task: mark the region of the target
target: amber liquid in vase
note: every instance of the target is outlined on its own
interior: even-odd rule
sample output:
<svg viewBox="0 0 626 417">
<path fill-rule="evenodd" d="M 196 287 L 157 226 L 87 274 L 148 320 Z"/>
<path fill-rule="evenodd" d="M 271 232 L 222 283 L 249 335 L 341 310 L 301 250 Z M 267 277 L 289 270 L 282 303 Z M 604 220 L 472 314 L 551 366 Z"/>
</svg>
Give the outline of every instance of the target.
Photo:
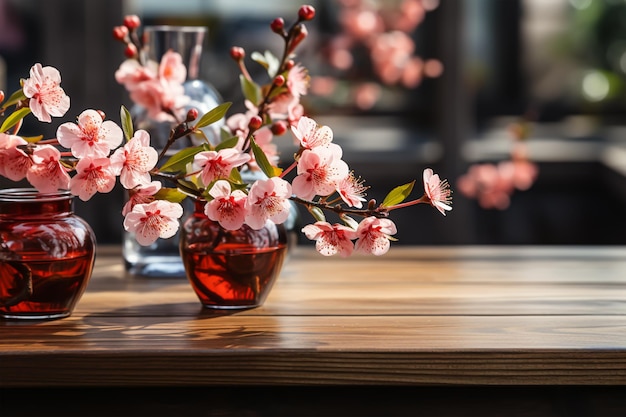
<svg viewBox="0 0 626 417">
<path fill-rule="evenodd" d="M 14 301 L 0 308 L 0 314 L 7 318 L 14 314 L 19 314 L 22 318 L 29 317 L 33 319 L 46 318 L 58 318 L 68 316 L 83 293 L 87 283 L 86 277 L 90 276 L 92 271 L 92 255 L 73 256 L 69 255 L 61 259 L 47 259 L 43 260 L 29 259 L 22 262 L 0 262 L 0 299 L 5 300 L 13 299 Z M 24 275 L 24 268 L 31 269 L 31 282 L 27 282 Z M 29 285 L 32 290 L 27 289 Z"/>
<path fill-rule="evenodd" d="M 187 270 L 187 274 L 190 282 L 204 306 L 210 308 L 248 308 L 261 305 L 275 281 L 280 271 L 286 254 L 287 246 L 283 244 L 267 248 L 255 248 L 249 244 L 235 243 L 224 243 L 214 247 L 209 243 L 195 243 L 189 245 L 188 249 L 183 253 L 183 262 Z"/>
</svg>

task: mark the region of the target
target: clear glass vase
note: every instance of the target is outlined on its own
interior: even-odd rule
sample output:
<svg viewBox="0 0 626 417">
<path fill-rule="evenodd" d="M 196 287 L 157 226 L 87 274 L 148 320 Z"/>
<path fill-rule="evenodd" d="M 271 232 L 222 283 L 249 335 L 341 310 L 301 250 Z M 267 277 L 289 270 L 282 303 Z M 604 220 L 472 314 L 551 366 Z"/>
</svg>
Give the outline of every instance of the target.
<svg viewBox="0 0 626 417">
<path fill-rule="evenodd" d="M 144 37 L 148 46 L 148 59 L 160 62 L 162 55 L 169 50 L 180 53 L 187 68 L 187 79 L 184 85 L 185 93 L 189 98 L 185 111 L 195 107 L 201 116 L 223 102 L 220 95 L 212 85 L 199 77 L 199 69 L 203 54 L 203 44 L 208 31 L 207 27 L 185 26 L 145 26 Z M 123 231 L 123 255 L 127 271 L 131 274 L 150 277 L 186 277 L 179 251 L 179 234 L 170 239 L 161 239 L 149 246 L 140 246 L 131 233 Z M 150 118 L 146 109 L 136 105 L 130 109 L 135 129 L 144 129 L 151 134 L 151 145 L 159 150 L 163 149 L 167 141 L 174 122 L 160 121 Z M 224 124 L 222 120 L 202 129 L 208 139 L 215 144 L 219 141 L 219 129 Z M 170 149 L 171 153 L 194 144 L 193 139 L 182 138 Z M 186 213 L 180 224 L 193 209 L 193 204 L 189 202 L 184 208 Z"/>
<path fill-rule="evenodd" d="M 74 198 L 69 191 L 42 194 L 33 189 L 16 189 L 0 190 L 0 317 L 7 319 L 55 319 L 69 316 L 85 290 L 92 273 L 95 257 L 96 239 L 91 227 L 82 219 L 74 213 L 72 205 Z"/>
</svg>

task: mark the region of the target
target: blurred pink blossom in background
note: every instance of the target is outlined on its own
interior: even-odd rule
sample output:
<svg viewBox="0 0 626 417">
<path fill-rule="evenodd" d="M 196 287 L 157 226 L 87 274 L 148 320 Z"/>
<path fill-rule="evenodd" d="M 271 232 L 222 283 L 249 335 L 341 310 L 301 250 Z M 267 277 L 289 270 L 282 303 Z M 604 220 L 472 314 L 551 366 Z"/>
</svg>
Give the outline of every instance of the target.
<svg viewBox="0 0 626 417">
<path fill-rule="evenodd" d="M 362 0 L 336 0 L 339 31 L 327 40 L 322 49 L 325 59 L 335 71 L 332 76 L 312 77 L 311 88 L 312 93 L 321 96 L 326 96 L 335 91 L 336 84 L 333 79 L 351 82 L 350 99 L 361 110 L 368 110 L 375 106 L 383 92 L 382 86 L 412 89 L 418 87 L 425 77 L 434 78 L 440 76 L 443 70 L 443 64 L 437 59 L 425 59 L 415 55 L 416 45 L 411 35 L 423 21 L 427 12 L 437 9 L 439 0 L 396 0 L 392 1 Z"/>
<path fill-rule="evenodd" d="M 457 180 L 457 189 L 468 198 L 476 199 L 481 208 L 503 210 L 509 207 L 511 200 L 511 195 L 517 190 L 522 191 L 529 190 L 538 176 L 538 168 L 536 164 L 528 159 L 526 143 L 522 142 L 527 138 L 528 133 L 527 128 L 519 124 L 512 124 L 509 130 L 515 142 L 511 152 L 511 158 L 497 163 L 479 163 L 470 166 L 467 172 Z"/>
</svg>

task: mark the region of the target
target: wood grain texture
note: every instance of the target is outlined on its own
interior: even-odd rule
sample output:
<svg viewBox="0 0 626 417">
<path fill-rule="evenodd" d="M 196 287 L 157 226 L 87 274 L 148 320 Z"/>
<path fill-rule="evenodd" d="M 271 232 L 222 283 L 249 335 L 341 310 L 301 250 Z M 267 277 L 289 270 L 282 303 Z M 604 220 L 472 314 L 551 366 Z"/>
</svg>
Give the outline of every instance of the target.
<svg viewBox="0 0 626 417">
<path fill-rule="evenodd" d="M 397 248 L 384 257 L 323 258 L 309 249 L 300 248 L 292 254 L 264 307 L 239 312 L 221 313 L 203 309 L 185 279 L 147 279 L 125 276 L 118 248 L 103 248 L 98 255 L 94 277 L 72 317 L 48 322 L 0 321 L 0 387 L 39 386 L 308 385 L 398 384 L 403 385 L 626 385 L 626 248 L 591 248 L 477 247 Z"/>
</svg>

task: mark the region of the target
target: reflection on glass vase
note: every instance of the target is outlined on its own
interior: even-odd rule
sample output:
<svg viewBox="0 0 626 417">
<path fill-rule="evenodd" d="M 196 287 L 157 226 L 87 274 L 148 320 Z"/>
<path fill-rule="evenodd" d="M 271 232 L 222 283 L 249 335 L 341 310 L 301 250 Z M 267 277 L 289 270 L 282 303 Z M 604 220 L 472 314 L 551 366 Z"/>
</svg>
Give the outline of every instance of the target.
<svg viewBox="0 0 626 417">
<path fill-rule="evenodd" d="M 207 27 L 183 26 L 145 26 L 144 33 L 148 54 L 146 58 L 159 63 L 164 53 L 170 50 L 180 53 L 187 68 L 187 79 L 184 85 L 185 93 L 189 99 L 185 107 L 185 113 L 192 108 L 197 109 L 199 114 L 204 114 L 223 102 L 220 95 L 211 84 L 198 78 L 200 64 L 202 57 L 204 39 L 207 33 Z M 160 239 L 151 246 L 140 246 L 132 234 L 123 231 L 123 255 L 127 271 L 131 274 L 150 277 L 184 277 L 185 273 L 179 250 L 179 234 L 170 239 Z M 163 149 L 169 137 L 170 131 L 176 122 L 156 120 L 148 116 L 147 110 L 136 104 L 131 110 L 135 129 L 143 129 L 150 133 L 152 146 L 159 150 Z M 210 125 L 203 129 L 205 135 L 214 145 L 219 139 L 219 131 L 224 121 Z M 169 151 L 173 153 L 177 150 L 194 144 L 190 138 L 181 138 Z M 193 209 L 193 203 L 184 204 L 185 212 L 181 223 Z"/>
</svg>

